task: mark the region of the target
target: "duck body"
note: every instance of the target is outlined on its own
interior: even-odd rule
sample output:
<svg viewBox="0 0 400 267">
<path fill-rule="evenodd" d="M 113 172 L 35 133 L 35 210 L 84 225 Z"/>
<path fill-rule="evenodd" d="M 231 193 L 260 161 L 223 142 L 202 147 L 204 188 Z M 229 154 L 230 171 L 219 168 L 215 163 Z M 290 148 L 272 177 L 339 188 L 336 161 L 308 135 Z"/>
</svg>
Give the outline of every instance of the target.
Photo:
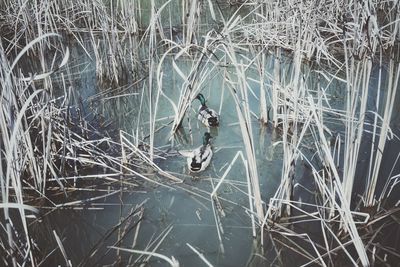
<svg viewBox="0 0 400 267">
<path fill-rule="evenodd" d="M 187 164 L 190 171 L 190 172 L 197 173 L 205 170 L 208 166 L 210 164 L 213 153 L 210 142 L 208 141 L 211 139 L 211 135 L 207 132 L 204 134 L 203 141 L 203 145 L 197 148 L 192 151 L 179 151 L 182 155 L 187 157 Z"/>
<path fill-rule="evenodd" d="M 219 125 L 219 116 L 217 112 L 211 109 L 204 105 L 199 107 L 198 118 L 205 126 L 210 127 L 218 127 Z"/>
<path fill-rule="evenodd" d="M 210 145 L 208 144 L 209 145 L 199 147 L 194 150 L 193 152 L 193 156 L 187 158 L 187 163 L 190 171 L 195 173 L 204 171 L 208 166 L 210 164 L 213 153 Z"/>
<path fill-rule="evenodd" d="M 198 114 L 198 118 L 205 126 L 210 127 L 218 127 L 219 125 L 219 116 L 217 112 L 210 108 L 206 106 L 205 102 L 206 102 L 204 97 L 202 94 L 198 94 L 196 98 L 200 100 L 201 104 L 199 108 Z"/>
</svg>

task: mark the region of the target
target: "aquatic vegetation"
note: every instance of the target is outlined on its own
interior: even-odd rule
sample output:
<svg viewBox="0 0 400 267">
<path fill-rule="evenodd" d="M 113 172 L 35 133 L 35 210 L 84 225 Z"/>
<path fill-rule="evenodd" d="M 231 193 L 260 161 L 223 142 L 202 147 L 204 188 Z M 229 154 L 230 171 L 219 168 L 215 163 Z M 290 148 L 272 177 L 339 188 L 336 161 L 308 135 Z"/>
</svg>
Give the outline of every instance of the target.
<svg viewBox="0 0 400 267">
<path fill-rule="evenodd" d="M 369 266 L 398 262 L 398 243 L 389 240 L 393 231 L 398 231 L 399 157 L 398 118 L 400 7 L 398 1 L 257 1 L 155 1 L 17 1 L 5 0 L 0 3 L 0 172 L 1 176 L 0 265 L 95 265 L 107 257 L 111 264 L 138 265 L 159 258 L 174 266 L 200 264 L 211 266 L 248 257 L 247 265 L 313 265 L 332 266 L 336 264 Z M 102 235 L 77 255 L 63 226 L 51 225 L 51 215 L 70 210 L 92 211 L 98 217 L 97 211 L 116 204 L 115 222 L 100 229 L 91 228 L 88 239 L 98 232 Z M 235 242 L 258 241 L 241 256 L 234 250 L 234 228 L 247 237 Z M 194 217 L 196 223 L 170 220 L 181 211 Z M 185 169 L 185 164 L 177 151 L 186 156 L 189 170 L 202 178 L 193 182 Z M 199 243 L 192 242 L 202 227 L 207 227 L 207 240 Z M 176 242 L 183 242 L 191 257 L 180 257 Z M 192 119 L 196 117 L 211 129 L 205 134 Z M 203 145 L 194 150 L 184 151 L 203 137 Z M 184 234 L 183 228 L 188 227 L 190 234 Z M 213 150 L 209 142 L 212 134 Z"/>
</svg>

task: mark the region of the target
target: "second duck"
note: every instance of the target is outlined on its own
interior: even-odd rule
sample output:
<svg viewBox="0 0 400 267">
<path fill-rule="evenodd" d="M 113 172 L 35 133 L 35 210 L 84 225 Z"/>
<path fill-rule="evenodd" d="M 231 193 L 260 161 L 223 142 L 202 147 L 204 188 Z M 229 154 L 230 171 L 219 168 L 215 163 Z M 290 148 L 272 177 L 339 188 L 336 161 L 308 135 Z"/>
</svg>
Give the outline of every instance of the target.
<svg viewBox="0 0 400 267">
<path fill-rule="evenodd" d="M 196 97 L 200 102 L 201 106 L 199 107 L 198 118 L 205 126 L 210 127 L 215 127 L 219 126 L 219 116 L 217 112 L 210 108 L 206 106 L 206 101 L 204 97 L 200 92 Z"/>
</svg>

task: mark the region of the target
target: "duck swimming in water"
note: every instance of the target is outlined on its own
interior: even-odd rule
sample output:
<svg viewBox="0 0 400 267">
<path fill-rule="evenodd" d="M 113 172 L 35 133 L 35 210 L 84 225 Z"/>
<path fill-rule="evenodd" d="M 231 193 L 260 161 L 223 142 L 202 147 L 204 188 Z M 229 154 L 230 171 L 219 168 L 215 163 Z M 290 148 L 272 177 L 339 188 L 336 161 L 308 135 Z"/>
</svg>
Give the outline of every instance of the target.
<svg viewBox="0 0 400 267">
<path fill-rule="evenodd" d="M 207 168 L 211 161 L 213 154 L 211 147 L 210 140 L 213 137 L 209 134 L 211 133 L 206 132 L 203 137 L 203 145 L 197 148 L 192 151 L 179 151 L 180 154 L 186 157 L 187 157 L 187 161 L 188 167 L 190 171 L 195 173 L 203 171 Z"/>
<path fill-rule="evenodd" d="M 208 108 L 205 103 L 206 103 L 204 96 L 200 93 L 195 97 L 201 102 L 201 106 L 199 107 L 198 118 L 205 126 L 210 127 L 215 127 L 219 126 L 219 116 L 217 112 L 212 109 Z"/>
</svg>

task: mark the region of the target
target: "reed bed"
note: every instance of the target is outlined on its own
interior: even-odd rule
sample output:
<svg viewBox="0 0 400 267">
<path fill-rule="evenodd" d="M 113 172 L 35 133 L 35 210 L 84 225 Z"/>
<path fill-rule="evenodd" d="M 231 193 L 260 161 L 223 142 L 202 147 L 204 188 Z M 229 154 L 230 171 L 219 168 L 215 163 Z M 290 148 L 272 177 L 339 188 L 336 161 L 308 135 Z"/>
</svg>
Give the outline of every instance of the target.
<svg viewBox="0 0 400 267">
<path fill-rule="evenodd" d="M 332 266 L 338 263 L 368 266 L 393 262 L 400 257 L 393 249 L 379 243 L 384 232 L 398 226 L 398 203 L 390 203 L 389 196 L 395 194 L 399 179 L 396 160 L 388 177 L 382 175 L 384 153 L 388 140 L 399 140 L 390 126 L 399 84 L 400 5 L 395 1 L 266 1 L 252 0 L 235 2 L 236 6 L 228 12 L 224 9 L 231 1 L 184 1 L 180 7 L 181 16 L 177 27 L 171 11 L 176 1 L 50 1 L 6 1 L 0 3 L 0 63 L 1 104 L 0 115 L 1 151 L 0 155 L 2 227 L 0 259 L 6 265 L 40 265 L 56 250 L 66 266 L 74 265 L 63 244 L 62 236 L 54 229 L 51 234 L 54 247 L 43 255 L 36 246 L 32 229 L 38 222 L 42 209 L 83 208 L 85 204 L 135 190 L 149 184 L 186 192 L 212 206 L 220 248 L 224 252 L 223 203 L 240 206 L 248 215 L 253 238 L 259 239 L 263 251 L 272 251 L 281 265 L 291 265 L 284 255 L 296 255 L 304 265 Z M 193 100 L 216 75 L 222 79 L 221 96 L 229 92 L 234 104 L 230 110 L 236 117 L 243 143 L 217 183 L 210 192 L 185 184 L 183 176 L 163 169 L 156 162 L 177 156 L 172 151 L 156 147 L 156 137 L 161 128 L 168 127 L 171 147 L 179 131 L 192 127 L 190 116 Z M 119 221 L 76 266 L 99 262 L 101 248 L 112 234 L 118 233 L 118 241 L 107 247 L 106 254 L 116 252 L 118 261 L 122 252 L 132 253 L 128 264 L 139 265 L 153 257 L 161 258 L 173 266 L 179 266 L 179 259 L 162 255 L 157 250 L 174 227 L 168 227 L 143 250 L 136 247 L 145 203 L 135 207 L 125 218 L 121 212 Z M 280 148 L 283 153 L 279 185 L 273 197 L 266 199 L 259 180 L 267 174 L 260 172 L 261 161 L 256 157 L 255 127 L 268 130 L 276 137 L 269 148 Z M 84 103 L 111 102 L 122 111 L 132 98 L 139 99 L 134 111 L 138 118 L 130 132 L 120 129 L 115 122 L 99 122 L 99 113 L 87 114 Z M 83 100 L 77 92 L 77 81 L 82 73 L 74 71 L 72 45 L 77 46 L 93 63 L 99 94 Z M 245 168 L 244 189 L 240 191 L 249 200 L 246 207 L 218 195 L 221 185 L 231 183 L 226 177 L 239 156 Z M 180 96 L 175 100 L 164 88 L 166 62 L 172 62 L 172 71 L 181 81 Z M 172 116 L 166 125 L 160 126 L 159 103 L 165 100 L 169 103 Z M 188 247 L 209 267 L 213 261 L 187 242 Z M 129 248 L 123 247 L 123 239 L 134 229 L 136 238 Z M 83 190 L 92 191 L 89 197 L 80 200 L 69 195 Z M 184 70 L 179 63 L 188 60 L 190 67 Z M 68 199 L 60 203 L 57 197 L 61 193 Z M 258 102 L 257 109 L 249 105 L 255 98 Z M 365 177 L 360 177 L 360 168 L 366 167 Z M 50 205 L 41 207 L 39 199 L 45 200 Z M 141 254 L 135 261 L 133 254 Z"/>
</svg>

